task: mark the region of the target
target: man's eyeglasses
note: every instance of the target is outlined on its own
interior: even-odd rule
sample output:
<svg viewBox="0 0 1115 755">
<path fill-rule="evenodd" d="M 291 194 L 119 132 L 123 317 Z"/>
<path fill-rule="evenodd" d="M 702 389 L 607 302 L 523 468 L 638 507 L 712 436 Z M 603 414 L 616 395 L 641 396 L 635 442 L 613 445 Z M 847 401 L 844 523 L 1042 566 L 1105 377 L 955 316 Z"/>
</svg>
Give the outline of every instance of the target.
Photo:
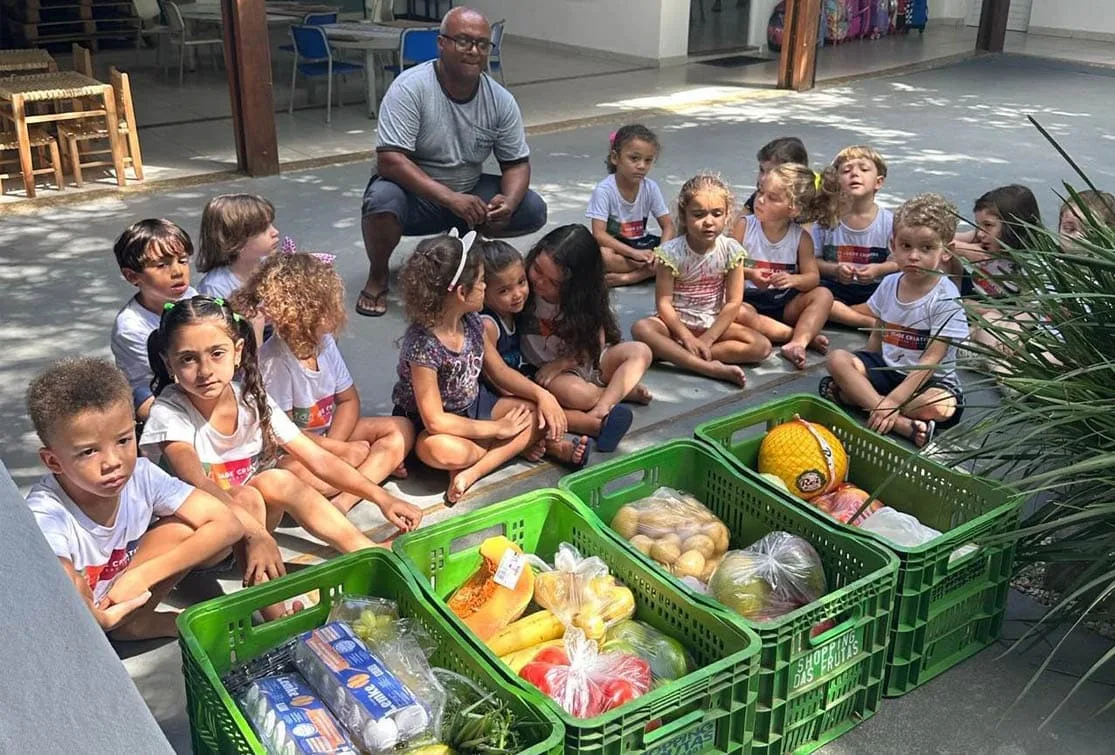
<svg viewBox="0 0 1115 755">
<path fill-rule="evenodd" d="M 454 37 L 444 34 L 438 36 L 452 42 L 457 52 L 464 53 L 468 53 L 474 46 L 480 54 L 488 54 L 491 50 L 493 46 L 491 41 L 486 39 L 478 39 L 465 36 L 458 36 Z"/>
</svg>

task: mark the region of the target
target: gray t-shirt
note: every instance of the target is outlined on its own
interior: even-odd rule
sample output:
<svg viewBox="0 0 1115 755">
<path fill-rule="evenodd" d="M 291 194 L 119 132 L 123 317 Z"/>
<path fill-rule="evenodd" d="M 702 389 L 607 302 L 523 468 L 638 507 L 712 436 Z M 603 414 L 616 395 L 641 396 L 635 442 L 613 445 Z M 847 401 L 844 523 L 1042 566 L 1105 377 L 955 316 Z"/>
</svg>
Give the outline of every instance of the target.
<svg viewBox="0 0 1115 755">
<path fill-rule="evenodd" d="M 377 151 L 401 151 L 407 153 L 426 174 L 454 191 L 467 192 L 475 186 L 481 175 L 483 162 L 493 153 L 500 163 L 523 161 L 529 156 L 521 114 L 514 97 L 504 87 L 482 73 L 476 94 L 467 102 L 453 101 L 443 89 L 438 79 L 434 60 L 402 72 L 386 92 L 379 111 Z"/>
</svg>

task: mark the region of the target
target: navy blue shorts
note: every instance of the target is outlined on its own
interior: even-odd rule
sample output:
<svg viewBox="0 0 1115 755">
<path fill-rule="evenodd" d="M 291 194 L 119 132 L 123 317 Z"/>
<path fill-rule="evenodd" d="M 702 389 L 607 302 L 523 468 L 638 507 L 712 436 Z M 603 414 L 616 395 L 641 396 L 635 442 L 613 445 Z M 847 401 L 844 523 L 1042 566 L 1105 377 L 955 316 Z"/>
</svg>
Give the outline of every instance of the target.
<svg viewBox="0 0 1115 755">
<path fill-rule="evenodd" d="M 795 289 L 791 289 L 787 292 L 773 295 L 768 291 L 751 290 L 745 290 L 744 302 L 753 306 L 760 315 L 784 322 L 784 308 L 800 293 Z"/>
<path fill-rule="evenodd" d="M 880 352 L 861 350 L 854 352 L 854 356 L 866 367 L 868 379 L 875 391 L 882 396 L 886 396 L 906 379 L 906 374 L 897 369 L 888 366 Z M 933 375 L 922 386 L 919 393 L 931 388 L 944 390 L 955 397 L 957 406 L 952 416 L 945 420 L 937 422 L 937 428 L 943 430 L 951 427 L 959 422 L 965 406 L 963 393 L 959 381 L 945 380 Z"/>
<path fill-rule="evenodd" d="M 832 292 L 834 300 L 850 306 L 866 303 L 877 288 L 877 284 L 847 284 L 834 280 L 822 278 L 819 284 Z"/>
<path fill-rule="evenodd" d="M 501 397 L 492 392 L 486 385 L 480 383 L 477 397 L 467 409 L 455 413 L 460 416 L 475 420 L 491 420 L 495 404 Z M 413 423 L 416 433 L 421 433 L 426 428 L 419 412 L 408 412 L 397 404 L 393 410 L 392 415 L 406 418 Z"/>
<path fill-rule="evenodd" d="M 468 223 L 455 215 L 447 208 L 407 191 L 400 186 L 377 175 L 373 175 L 366 187 L 363 197 L 362 216 L 384 213 L 393 214 L 403 227 L 403 234 L 407 236 L 428 236 L 442 233 L 456 227 L 461 234 L 469 230 Z M 515 210 L 504 233 L 509 236 L 529 234 L 543 227 L 547 219 L 547 204 L 535 191 L 528 190 L 519 206 Z M 468 193 L 477 196 L 486 203 L 501 192 L 501 177 L 485 173 Z"/>
</svg>

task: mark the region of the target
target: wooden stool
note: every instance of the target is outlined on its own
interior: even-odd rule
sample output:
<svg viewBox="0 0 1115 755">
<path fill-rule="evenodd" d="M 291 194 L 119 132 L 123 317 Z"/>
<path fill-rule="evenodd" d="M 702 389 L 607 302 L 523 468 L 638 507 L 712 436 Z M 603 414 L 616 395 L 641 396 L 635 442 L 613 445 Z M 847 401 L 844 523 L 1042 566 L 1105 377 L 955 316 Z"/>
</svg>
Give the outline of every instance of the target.
<svg viewBox="0 0 1115 755">
<path fill-rule="evenodd" d="M 28 130 L 30 146 L 38 151 L 40 163 L 46 162 L 45 148 L 49 150 L 50 166 L 31 170 L 31 174 L 36 175 L 53 173 L 59 190 L 64 189 L 64 180 L 58 144 L 55 138 L 44 129 L 40 127 L 30 127 Z M 19 145 L 16 134 L 12 132 L 0 132 L 0 161 L 12 161 L 3 157 L 3 153 L 9 151 L 18 151 Z M 23 176 L 19 171 L 12 173 L 0 173 L 0 194 L 4 193 L 2 179 Z M 18 154 L 14 159 L 18 167 L 19 161 Z"/>
<path fill-rule="evenodd" d="M 85 160 L 87 156 L 110 154 L 110 149 L 106 148 L 93 151 L 81 149 L 80 143 L 92 140 L 109 139 L 109 133 L 103 118 L 60 122 L 57 129 L 64 153 L 70 164 L 76 185 L 83 186 L 83 168 L 114 165 L 112 160 Z M 143 181 L 143 167 L 128 74 L 111 67 L 110 80 L 113 87 L 119 117 L 117 127 L 118 132 L 127 148 L 124 164 L 132 167 L 137 180 Z"/>
</svg>

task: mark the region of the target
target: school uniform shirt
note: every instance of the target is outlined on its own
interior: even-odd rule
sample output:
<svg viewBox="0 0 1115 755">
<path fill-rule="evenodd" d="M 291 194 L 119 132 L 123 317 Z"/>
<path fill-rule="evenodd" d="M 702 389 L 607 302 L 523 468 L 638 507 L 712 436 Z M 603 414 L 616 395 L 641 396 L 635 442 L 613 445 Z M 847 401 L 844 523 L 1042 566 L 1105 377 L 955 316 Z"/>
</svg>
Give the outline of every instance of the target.
<svg viewBox="0 0 1115 755">
<path fill-rule="evenodd" d="M 539 368 L 564 357 L 568 351 L 565 341 L 556 334 L 556 320 L 561 311 L 558 305 L 536 296 L 532 298 L 533 310 L 525 315 L 522 321 L 521 343 L 523 354 L 531 365 Z"/>
<path fill-rule="evenodd" d="M 267 393 L 283 411 L 289 414 L 297 427 L 305 431 L 320 434 L 326 433 L 332 424 L 337 394 L 350 388 L 354 382 L 332 335 L 325 335 L 317 357 L 318 370 L 311 370 L 299 360 L 281 338 L 274 337 L 265 342 L 259 351 L 260 367 Z"/>
<path fill-rule="evenodd" d="M 480 314 L 482 321 L 493 323 L 497 329 L 497 335 L 496 348 L 501 358 L 507 366 L 520 373 L 526 373 L 534 371 L 532 367 L 523 356 L 517 318 L 513 318 L 509 326 L 501 316 L 485 307 Z"/>
<path fill-rule="evenodd" d="M 140 457 L 132 474 L 121 490 L 115 517 L 112 525 L 101 525 L 89 518 L 67 494 L 52 474 L 45 475 L 30 490 L 26 500 L 44 537 L 56 556 L 69 560 L 92 591 L 94 602 L 104 599 L 116 577 L 129 566 L 142 536 L 147 532 L 154 518 L 172 516 L 195 488 L 159 469 L 152 461 Z"/>
<path fill-rule="evenodd" d="M 641 181 L 635 200 L 630 202 L 623 198 L 616 184 L 615 175 L 611 173 L 597 185 L 591 196 L 586 214 L 586 218 L 606 221 L 606 231 L 612 236 L 626 242 L 636 242 L 648 236 L 647 223 L 649 217 L 659 218 L 670 213 L 658 185 L 651 179 L 645 178 Z"/>
<path fill-rule="evenodd" d="M 871 223 L 865 229 L 855 230 L 841 222 L 835 228 L 827 229 L 815 224 L 813 231 L 815 256 L 829 263 L 844 263 L 860 266 L 870 264 L 881 264 L 887 262 L 890 254 L 888 244 L 893 232 L 893 214 L 890 210 L 880 207 Z M 838 294 L 846 292 L 848 297 L 858 299 L 854 303 L 866 300 L 867 296 L 877 287 L 878 282 L 853 282 L 845 284 L 830 280 L 826 285 L 830 285 L 839 300 L 843 301 L 845 297 Z"/>
<path fill-rule="evenodd" d="M 227 265 L 212 269 L 204 275 L 198 286 L 199 292 L 204 295 L 216 298 L 228 298 L 244 284 L 231 270 Z"/>
<path fill-rule="evenodd" d="M 940 276 L 934 288 L 914 301 L 904 302 L 898 298 L 898 286 L 903 274 L 895 273 L 885 277 L 869 300 L 868 306 L 883 326 L 882 355 L 887 365 L 905 372 L 917 367 L 932 338 L 947 340 L 951 343 L 932 378 L 946 382 L 959 383 L 955 368 L 957 345 L 969 336 L 969 328 L 957 288 L 947 276 Z"/>
<path fill-rule="evenodd" d="M 134 295 L 116 316 L 110 338 L 110 347 L 116 364 L 125 374 L 132 389 L 134 406 L 138 407 L 152 395 L 150 388 L 153 375 L 148 359 L 147 342 L 151 333 L 158 328 L 160 321 L 160 314 L 152 313 L 141 305 Z M 199 295 L 197 291 L 190 286 L 180 299 L 187 299 Z"/>
<path fill-rule="evenodd" d="M 779 272 L 798 273 L 798 249 L 804 229 L 799 224 L 791 222 L 785 236 L 778 242 L 771 242 L 764 233 L 760 222 L 755 215 L 745 217 L 746 224 L 743 242 L 751 267 Z M 787 297 L 793 289 L 778 290 L 771 288 L 761 289 L 748 279 L 744 285 L 753 298 L 759 295 L 770 301 L 776 301 Z"/>
<path fill-rule="evenodd" d="M 179 441 L 193 445 L 207 477 L 225 489 L 246 483 L 262 469 L 263 435 L 255 411 L 244 403 L 240 386 L 234 383 L 233 388 L 239 410 L 236 430 L 230 435 L 218 433 L 190 402 L 186 393 L 177 385 L 169 385 L 155 401 L 144 428 L 140 444 L 145 454 L 157 463 L 163 462 L 160 443 Z M 297 438 L 301 431 L 268 395 L 273 435 L 280 446 Z"/>
</svg>

